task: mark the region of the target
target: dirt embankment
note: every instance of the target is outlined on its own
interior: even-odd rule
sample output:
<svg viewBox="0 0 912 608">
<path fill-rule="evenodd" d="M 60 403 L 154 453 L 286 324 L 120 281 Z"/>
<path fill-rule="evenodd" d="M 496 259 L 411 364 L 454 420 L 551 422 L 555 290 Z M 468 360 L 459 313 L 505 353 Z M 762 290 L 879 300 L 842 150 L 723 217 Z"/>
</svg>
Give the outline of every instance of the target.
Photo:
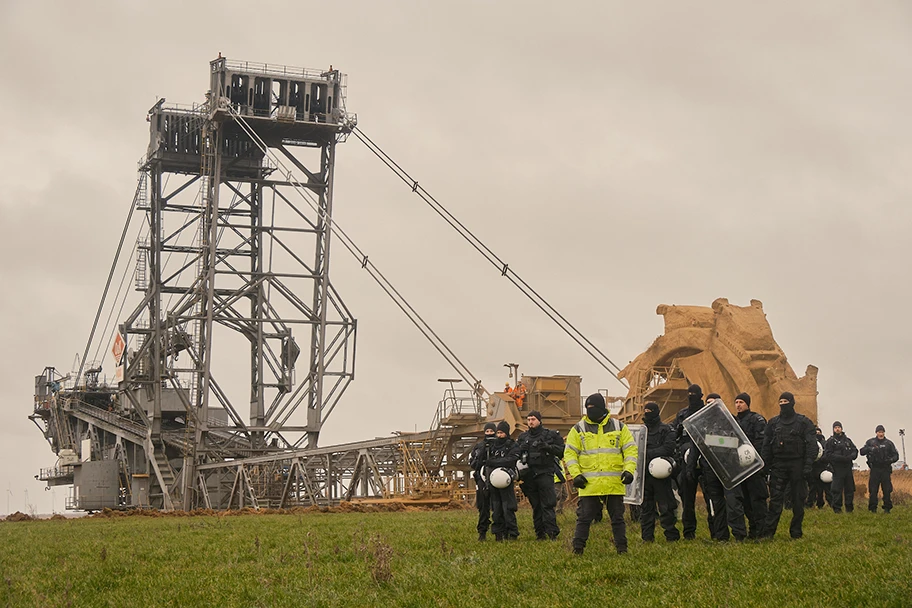
<svg viewBox="0 0 912 608">
<path fill-rule="evenodd" d="M 905 505 L 912 504 L 912 470 L 901 470 L 892 472 L 891 479 L 893 487 L 893 492 L 891 498 L 893 503 L 897 505 Z M 855 497 L 867 499 L 868 495 L 869 471 L 854 471 L 854 477 L 856 485 Z"/>
</svg>

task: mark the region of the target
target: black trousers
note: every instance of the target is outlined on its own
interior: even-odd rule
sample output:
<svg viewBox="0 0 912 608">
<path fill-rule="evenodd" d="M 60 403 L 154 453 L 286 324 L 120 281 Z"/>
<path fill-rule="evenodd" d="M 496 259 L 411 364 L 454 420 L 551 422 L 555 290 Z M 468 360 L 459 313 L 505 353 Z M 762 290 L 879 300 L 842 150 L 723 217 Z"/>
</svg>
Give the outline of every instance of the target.
<svg viewBox="0 0 912 608">
<path fill-rule="evenodd" d="M 683 534 L 685 539 L 695 537 L 696 529 L 696 513 L 695 509 L 696 495 L 700 477 L 695 478 L 692 482 L 688 480 L 686 474 L 682 472 L 678 479 L 678 484 L 679 494 L 682 504 L 682 518 Z M 709 506 L 709 501 L 704 488 L 704 499 L 707 505 L 708 521 L 712 519 Z"/>
<path fill-rule="evenodd" d="M 852 512 L 854 508 L 855 483 L 851 465 L 833 465 L 833 480 L 831 483 L 832 508 L 837 512 L 842 509 L 844 499 L 845 508 L 846 512 Z"/>
<path fill-rule="evenodd" d="M 584 549 L 588 539 L 591 525 L 596 516 L 601 514 L 603 501 L 605 501 L 611 524 L 616 550 L 620 552 L 626 552 L 627 548 L 626 528 L 624 513 L 623 495 L 609 495 L 607 496 L 580 496 L 577 509 L 577 521 L 572 545 L 574 549 Z"/>
<path fill-rule="evenodd" d="M 820 480 L 819 476 L 821 471 L 816 468 L 812 472 L 813 479 L 809 484 L 808 497 L 806 501 L 806 507 L 811 508 L 815 506 L 818 508 L 824 508 L 825 502 L 832 505 L 832 497 L 830 494 L 830 484 L 827 484 Z"/>
<path fill-rule="evenodd" d="M 657 512 L 667 541 L 673 542 L 680 539 L 680 533 L 676 527 L 677 519 L 675 511 L 677 504 L 672 491 L 672 483 L 670 478 L 662 479 L 657 479 L 647 474 L 644 481 L 644 495 L 640 517 L 642 539 L 646 541 L 654 541 L 654 535 Z"/>
<path fill-rule="evenodd" d="M 892 470 L 888 467 L 877 466 L 870 469 L 869 486 L 869 510 L 876 513 L 878 498 L 878 487 L 883 492 L 883 508 L 885 512 L 889 512 L 893 506 L 891 499 L 891 494 L 893 489 L 891 478 Z"/>
<path fill-rule="evenodd" d="M 524 477 L 521 486 L 523 492 L 528 499 L 533 510 L 533 523 L 537 538 L 556 538 L 560 531 L 556 519 L 555 509 L 557 502 L 553 473 Z"/>
<path fill-rule="evenodd" d="M 476 492 L 476 507 L 478 511 L 477 533 L 481 534 L 486 533 L 491 525 L 491 521 L 490 516 L 491 512 L 490 495 L 488 489 L 482 489 L 477 487 Z"/>
<path fill-rule="evenodd" d="M 709 512 L 709 525 L 711 536 L 713 540 L 725 541 L 730 539 L 726 507 L 725 490 L 718 478 L 707 465 L 703 469 L 703 481 L 702 486 Z"/>
<path fill-rule="evenodd" d="M 500 489 L 491 487 L 489 491 L 492 511 L 493 524 L 491 530 L 495 535 L 496 538 L 500 539 L 509 537 L 516 538 L 519 534 L 516 517 L 517 504 L 515 492 L 512 482 L 507 488 Z"/>
<path fill-rule="evenodd" d="M 726 506 L 727 525 L 735 539 L 740 541 L 746 539 L 748 532 L 745 522 L 744 501 L 744 497 L 741 484 L 729 490 L 725 490 L 724 494 Z"/>
<path fill-rule="evenodd" d="M 737 486 L 741 494 L 741 505 L 748 524 L 748 538 L 756 539 L 762 535 L 768 511 L 769 488 L 766 477 L 760 470 Z"/>
<path fill-rule="evenodd" d="M 789 529 L 790 536 L 794 539 L 800 538 L 803 534 L 802 526 L 804 515 L 804 507 L 807 491 L 807 486 L 803 473 L 804 462 L 800 459 L 796 459 L 774 464 L 770 479 L 770 500 L 769 509 L 764 528 L 763 536 L 771 538 L 775 535 L 782 512 L 786 496 L 786 489 L 791 483 L 790 494 L 792 509 L 792 518 Z"/>
</svg>

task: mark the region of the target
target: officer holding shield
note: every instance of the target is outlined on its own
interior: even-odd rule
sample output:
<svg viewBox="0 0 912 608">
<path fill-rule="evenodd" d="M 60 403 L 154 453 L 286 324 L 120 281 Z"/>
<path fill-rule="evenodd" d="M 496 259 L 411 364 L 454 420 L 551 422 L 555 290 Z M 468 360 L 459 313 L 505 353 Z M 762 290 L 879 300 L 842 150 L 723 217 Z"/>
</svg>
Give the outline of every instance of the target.
<svg viewBox="0 0 912 608">
<path fill-rule="evenodd" d="M 760 536 L 767 513 L 767 500 L 769 495 L 765 475 L 762 470 L 753 474 L 731 490 L 726 490 L 726 507 L 730 529 L 737 540 L 743 540 L 745 532 L 748 538 L 754 539 Z M 751 399 L 750 395 L 742 392 L 735 397 L 736 421 L 758 455 L 761 451 L 767 422 L 762 415 L 750 409 Z M 747 518 L 747 526 L 745 526 L 745 514 Z"/>
<path fill-rule="evenodd" d="M 696 466 L 698 455 L 698 451 L 693 442 L 684 429 L 683 422 L 704 407 L 702 388 L 696 384 L 691 384 L 688 388 L 688 406 L 678 412 L 675 422 L 676 439 L 678 458 L 682 463 L 681 472 L 677 480 L 683 511 L 682 515 L 683 533 L 685 541 L 695 539 L 697 522 L 695 506 L 696 502 L 696 492 L 699 481 L 698 473 Z M 708 499 L 704 496 L 707 503 L 707 512 L 711 511 Z"/>
</svg>

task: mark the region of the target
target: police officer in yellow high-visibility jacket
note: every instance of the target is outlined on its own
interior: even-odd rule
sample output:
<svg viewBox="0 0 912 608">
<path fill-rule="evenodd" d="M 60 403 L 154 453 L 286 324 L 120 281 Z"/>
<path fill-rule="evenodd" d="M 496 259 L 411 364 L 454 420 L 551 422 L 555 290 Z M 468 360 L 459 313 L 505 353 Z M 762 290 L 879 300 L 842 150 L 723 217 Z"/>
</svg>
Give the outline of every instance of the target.
<svg viewBox="0 0 912 608">
<path fill-rule="evenodd" d="M 624 485 L 634 481 L 638 452 L 632 433 L 625 424 L 609 417 L 604 398 L 600 393 L 589 395 L 585 403 L 587 415 L 571 429 L 566 439 L 564 459 L 579 494 L 576 529 L 572 544 L 574 554 L 582 554 L 588 539 L 591 522 L 601 513 L 603 499 L 606 503 L 618 554 L 627 552 L 626 526 L 624 520 Z"/>
</svg>

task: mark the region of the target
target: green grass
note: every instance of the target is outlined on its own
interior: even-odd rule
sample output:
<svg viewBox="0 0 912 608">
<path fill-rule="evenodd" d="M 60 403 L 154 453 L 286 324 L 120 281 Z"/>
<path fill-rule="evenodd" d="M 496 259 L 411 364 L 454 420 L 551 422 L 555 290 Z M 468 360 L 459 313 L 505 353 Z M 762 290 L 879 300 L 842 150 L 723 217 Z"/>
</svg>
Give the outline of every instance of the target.
<svg viewBox="0 0 912 608">
<path fill-rule="evenodd" d="M 152 518 L 144 517 L 0 523 L 0 606 L 217 606 L 221 607 L 296 606 L 465 606 L 475 608 L 487 606 L 628 606 L 912 606 L 912 507 L 902 506 L 887 515 L 859 511 L 842 515 L 816 510 L 807 512 L 802 541 L 787 540 L 788 511 L 775 540 L 761 543 L 711 543 L 702 518 L 696 542 L 640 544 L 638 525 L 628 525 L 629 554 L 615 555 L 608 522 L 594 525 L 585 556 L 573 556 L 568 549 L 575 519 L 571 512 L 559 516 L 562 532 L 559 542 L 535 542 L 529 510 L 519 511 L 521 537 L 517 543 L 477 542 L 474 511 L 217 516 Z"/>
</svg>

